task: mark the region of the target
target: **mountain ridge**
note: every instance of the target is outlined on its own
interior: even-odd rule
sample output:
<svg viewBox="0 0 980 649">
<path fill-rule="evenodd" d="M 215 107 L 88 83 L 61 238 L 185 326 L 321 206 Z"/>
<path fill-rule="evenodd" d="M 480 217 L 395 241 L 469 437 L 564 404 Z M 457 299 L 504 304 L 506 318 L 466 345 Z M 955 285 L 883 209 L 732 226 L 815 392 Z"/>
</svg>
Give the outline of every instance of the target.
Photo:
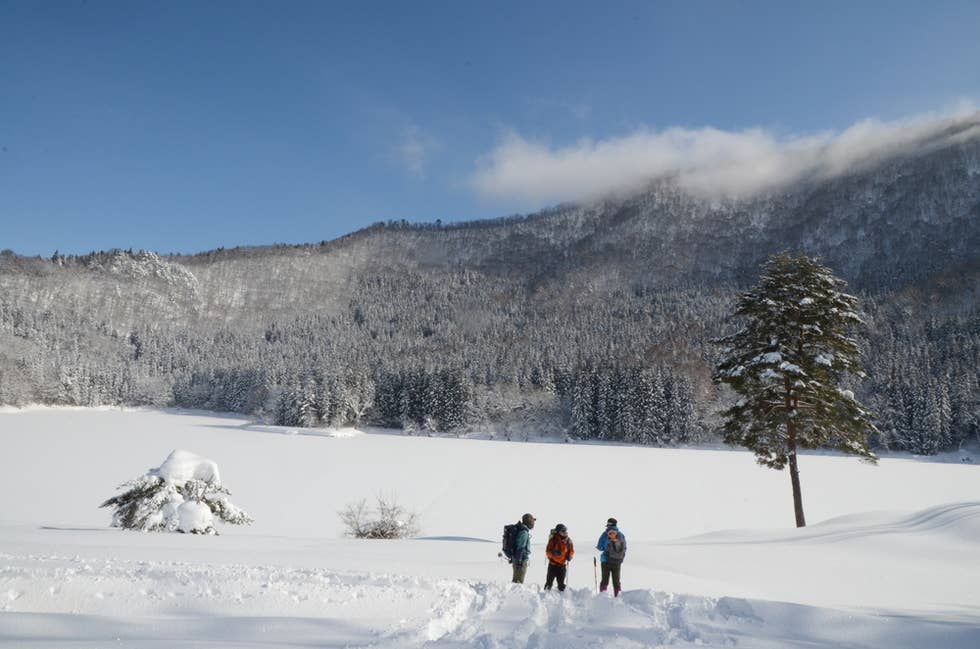
<svg viewBox="0 0 980 649">
<path fill-rule="evenodd" d="M 807 182 L 787 191 L 772 191 L 742 199 L 702 199 L 688 194 L 667 179 L 652 182 L 650 188 L 626 199 L 609 199 L 581 205 L 560 205 L 521 216 L 443 224 L 432 223 L 382 222 L 319 243 L 275 244 L 216 249 L 193 254 L 171 253 L 159 255 L 187 266 L 230 258 L 313 251 L 327 253 L 357 246 L 366 239 L 379 238 L 389 247 L 393 243 L 385 240 L 400 232 L 470 233 L 466 243 L 487 248 L 485 258 L 475 260 L 481 270 L 489 270 L 496 263 L 522 265 L 522 261 L 513 251 L 516 240 L 537 240 L 538 245 L 517 246 L 533 257 L 543 252 L 569 254 L 607 244 L 612 233 L 622 234 L 623 224 L 635 226 L 630 235 L 645 234 L 648 243 L 657 241 L 659 232 L 675 236 L 673 240 L 664 236 L 664 244 L 677 243 L 676 236 L 691 236 L 691 225 L 740 227 L 754 237 L 775 230 L 774 238 L 782 245 L 821 248 L 820 243 L 833 241 L 833 233 L 805 233 L 794 242 L 790 226 L 781 233 L 773 223 L 779 213 L 797 217 L 795 225 L 817 226 L 813 212 L 827 211 L 825 194 L 837 191 L 851 195 L 837 203 L 856 203 L 852 196 L 889 188 L 923 172 L 922 166 L 952 170 L 960 167 L 969 178 L 980 178 L 980 119 L 956 124 L 921 142 L 919 152 L 904 151 L 892 154 L 868 172 L 869 160 L 862 161 L 860 169 L 826 180 Z M 431 251 L 432 246 L 458 243 L 421 241 L 418 256 L 421 263 L 454 264 L 474 261 L 464 258 L 465 246 L 460 244 L 443 251 Z M 980 199 L 975 191 L 969 195 L 973 216 L 980 215 Z M 959 154 L 963 159 L 958 163 L 945 159 L 938 165 L 921 164 Z M 643 227 L 642 220 L 656 220 L 659 228 Z M 833 259 L 824 251 L 815 251 L 823 257 Z M 809 224 L 800 218 L 810 214 Z M 749 265 L 758 265 L 757 255 Z M 481 233 L 485 241 L 475 241 Z"/>
</svg>

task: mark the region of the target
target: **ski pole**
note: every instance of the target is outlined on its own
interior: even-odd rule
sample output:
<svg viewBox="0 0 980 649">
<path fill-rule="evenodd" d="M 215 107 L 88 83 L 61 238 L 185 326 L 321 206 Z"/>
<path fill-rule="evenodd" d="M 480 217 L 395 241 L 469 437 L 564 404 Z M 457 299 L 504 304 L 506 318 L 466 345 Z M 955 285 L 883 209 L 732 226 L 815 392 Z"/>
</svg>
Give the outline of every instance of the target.
<svg viewBox="0 0 980 649">
<path fill-rule="evenodd" d="M 595 556 L 593 556 L 594 574 L 596 591 L 598 594 L 599 590 L 598 587 L 597 564 L 597 560 Z"/>
</svg>

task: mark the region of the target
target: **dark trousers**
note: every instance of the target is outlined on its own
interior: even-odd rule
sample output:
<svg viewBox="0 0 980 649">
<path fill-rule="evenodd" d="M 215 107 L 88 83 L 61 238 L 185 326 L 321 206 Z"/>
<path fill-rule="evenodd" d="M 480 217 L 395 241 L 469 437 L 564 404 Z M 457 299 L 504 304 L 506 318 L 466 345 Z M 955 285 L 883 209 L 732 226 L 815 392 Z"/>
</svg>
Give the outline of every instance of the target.
<svg viewBox="0 0 980 649">
<path fill-rule="evenodd" d="M 551 589 L 554 581 L 557 580 L 558 588 L 559 592 L 565 590 L 566 586 L 565 579 L 566 581 L 567 568 L 565 564 L 557 565 L 549 562 L 547 571 L 546 582 L 544 587 L 547 591 Z"/>
<path fill-rule="evenodd" d="M 600 590 L 605 591 L 608 587 L 609 581 L 611 575 L 615 594 L 618 594 L 621 590 L 621 583 L 620 579 L 621 573 L 621 563 L 611 563 L 603 562 L 601 565 L 601 577 Z"/>
</svg>

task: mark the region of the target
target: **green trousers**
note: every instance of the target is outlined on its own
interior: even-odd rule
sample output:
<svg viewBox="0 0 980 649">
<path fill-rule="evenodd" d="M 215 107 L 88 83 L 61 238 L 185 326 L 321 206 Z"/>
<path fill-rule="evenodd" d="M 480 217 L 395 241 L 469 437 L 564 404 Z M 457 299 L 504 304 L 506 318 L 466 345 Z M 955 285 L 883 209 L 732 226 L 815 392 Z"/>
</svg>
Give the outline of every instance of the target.
<svg viewBox="0 0 980 649">
<path fill-rule="evenodd" d="M 512 583 L 518 583 L 523 584 L 527 571 L 528 565 L 527 561 L 519 564 L 515 562 L 513 565 L 513 576 Z"/>
</svg>

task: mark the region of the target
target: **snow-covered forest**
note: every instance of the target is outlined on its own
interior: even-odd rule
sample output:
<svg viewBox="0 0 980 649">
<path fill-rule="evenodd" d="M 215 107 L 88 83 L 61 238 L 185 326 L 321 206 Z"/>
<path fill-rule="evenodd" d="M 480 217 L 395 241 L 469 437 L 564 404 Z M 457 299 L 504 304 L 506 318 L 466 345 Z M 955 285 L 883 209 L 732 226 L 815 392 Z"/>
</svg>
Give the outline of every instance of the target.
<svg viewBox="0 0 980 649">
<path fill-rule="evenodd" d="M 631 200 L 554 208 L 534 215 L 447 226 L 385 223 L 320 244 L 217 250 L 190 256 L 121 251 L 27 259 L 5 250 L 0 260 L 0 403 L 171 405 L 243 413 L 290 426 L 366 424 L 464 433 L 475 428 L 510 436 L 538 432 L 583 439 L 621 440 L 660 445 L 718 440 L 717 414 L 728 396 L 710 383 L 719 350 L 710 342 L 728 332 L 735 296 L 756 279 L 766 255 L 786 249 L 814 254 L 851 285 L 866 324 L 855 331 L 869 378 L 853 387 L 881 430 L 873 446 L 931 454 L 980 437 L 980 316 L 978 294 L 980 235 L 980 138 L 962 141 L 923 145 L 921 154 L 885 160 L 862 172 L 752 199 L 714 203 L 688 197 L 665 181 Z"/>
<path fill-rule="evenodd" d="M 724 331 L 733 292 L 615 292 L 579 302 L 566 310 L 544 308 L 516 294 L 522 289 L 513 282 L 503 297 L 463 271 L 456 278 L 415 276 L 415 287 L 398 286 L 396 276 L 373 276 L 377 290 L 354 293 L 348 313 L 340 317 L 314 313 L 274 319 L 259 328 L 253 324 L 140 322 L 122 329 L 100 316 L 106 312 L 76 300 L 69 306 L 49 297 L 43 310 L 12 290 L 0 295 L 0 326 L 8 341 L 0 374 L 0 401 L 7 403 L 171 405 L 262 415 L 279 424 L 299 426 L 372 424 L 420 429 L 465 430 L 468 426 L 565 431 L 576 437 L 664 444 L 710 440 L 719 397 L 708 379 L 715 352 L 708 340 Z M 980 364 L 980 333 L 976 309 L 936 314 L 931 304 L 891 295 L 863 297 L 862 304 L 869 326 L 860 333 L 869 377 L 857 390 L 876 415 L 882 435 L 875 445 L 927 454 L 954 447 L 978 435 L 977 368 Z M 489 319 L 476 337 L 467 328 L 468 305 L 482 304 L 479 314 Z M 82 271 L 81 262 L 72 262 L 55 272 Z M 129 300 L 99 293 L 111 305 Z M 75 275 L 76 281 L 98 283 L 101 278 Z"/>
</svg>

